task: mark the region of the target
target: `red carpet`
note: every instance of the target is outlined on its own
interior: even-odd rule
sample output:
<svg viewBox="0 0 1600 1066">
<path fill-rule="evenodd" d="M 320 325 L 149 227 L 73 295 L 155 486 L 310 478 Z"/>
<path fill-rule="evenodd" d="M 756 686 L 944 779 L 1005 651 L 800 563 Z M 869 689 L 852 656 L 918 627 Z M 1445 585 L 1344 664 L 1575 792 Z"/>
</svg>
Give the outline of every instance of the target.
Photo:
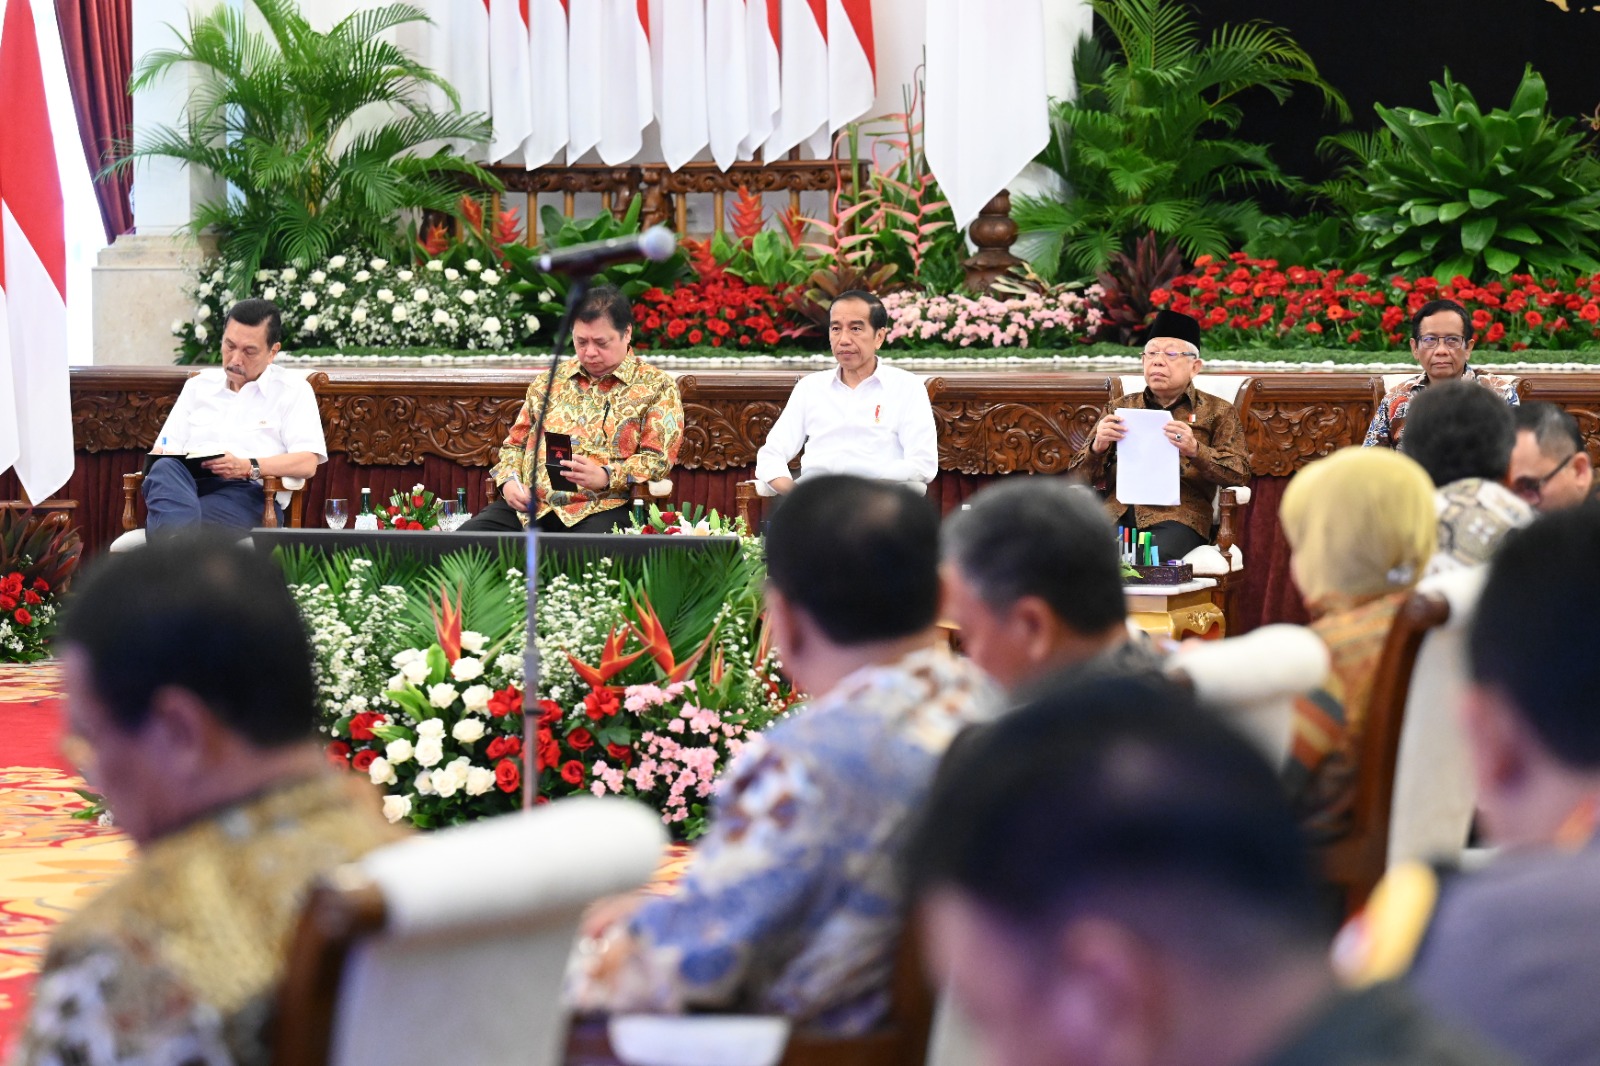
<svg viewBox="0 0 1600 1066">
<path fill-rule="evenodd" d="M 60 673 L 55 664 L 34 664 L 26 667 L 0 666 L 0 1061 L 6 1060 L 11 1042 L 26 1016 L 29 990 L 54 925 L 121 873 L 133 848 L 122 834 L 70 817 L 84 805 L 73 790 L 83 786 L 55 749 L 60 729 Z"/>
</svg>

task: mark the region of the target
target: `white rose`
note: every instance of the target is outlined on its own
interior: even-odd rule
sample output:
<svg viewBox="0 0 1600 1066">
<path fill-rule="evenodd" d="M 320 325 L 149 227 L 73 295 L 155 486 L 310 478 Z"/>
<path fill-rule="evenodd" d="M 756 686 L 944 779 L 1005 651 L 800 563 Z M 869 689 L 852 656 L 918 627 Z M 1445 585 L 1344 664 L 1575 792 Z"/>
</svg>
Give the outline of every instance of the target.
<svg viewBox="0 0 1600 1066">
<path fill-rule="evenodd" d="M 183 320 L 174 320 L 171 325 L 170 332 L 174 335 L 180 335 L 184 329 L 185 323 Z"/>
<path fill-rule="evenodd" d="M 202 298 L 209 297 L 214 290 L 214 286 L 211 282 L 207 282 L 200 285 L 197 291 L 198 295 Z"/>
<path fill-rule="evenodd" d="M 483 650 L 487 642 L 487 637 L 481 633 L 469 630 L 463 630 L 460 635 L 460 644 L 463 650 L 476 654 Z"/>
<path fill-rule="evenodd" d="M 381 288 L 376 294 L 378 300 L 385 303 L 393 303 L 395 299 L 393 292 L 387 288 Z"/>
<path fill-rule="evenodd" d="M 310 280 L 313 284 L 322 285 L 326 280 L 327 276 L 325 272 L 321 270 L 316 270 L 308 276 Z"/>
<path fill-rule="evenodd" d="M 206 341 L 208 334 L 208 329 L 203 325 L 197 325 L 194 328 L 194 336 L 197 341 Z"/>
<path fill-rule="evenodd" d="M 471 767 L 467 772 L 465 783 L 465 791 L 470 796 L 482 795 L 488 792 L 495 786 L 496 778 L 494 771 L 481 767 Z"/>
<path fill-rule="evenodd" d="M 420 766 L 432 768 L 441 762 L 443 757 L 443 745 L 441 739 L 433 737 L 421 737 L 415 745 L 415 758 Z"/>
<path fill-rule="evenodd" d="M 413 297 L 414 302 L 425 303 L 429 301 L 430 297 L 429 290 L 423 287 L 420 287 L 414 290 Z"/>
<path fill-rule="evenodd" d="M 426 796 L 434 794 L 434 790 L 432 784 L 432 776 L 430 771 L 424 770 L 419 773 L 414 780 L 413 784 L 418 794 Z"/>
<path fill-rule="evenodd" d="M 496 317 L 490 316 L 483 321 L 482 326 L 483 332 L 490 335 L 494 335 L 499 333 L 502 327 L 500 320 Z"/>
<path fill-rule="evenodd" d="M 468 289 L 461 292 L 459 298 L 462 302 L 470 306 L 476 302 L 478 298 L 478 294 L 473 290 Z"/>
<path fill-rule="evenodd" d="M 447 683 L 439 683 L 428 687 L 428 697 L 430 702 L 435 708 L 446 709 L 452 706 L 458 697 L 458 690 L 453 686 Z"/>
<path fill-rule="evenodd" d="M 380 272 L 386 268 L 388 264 L 388 260 L 381 258 L 373 258 L 368 262 L 372 270 Z"/>
<path fill-rule="evenodd" d="M 490 700 L 494 694 L 494 689 L 486 685 L 479 684 L 468 687 L 460 695 L 465 708 L 469 712 L 481 712 L 487 709 Z"/>
<path fill-rule="evenodd" d="M 277 295 L 277 290 L 275 286 L 268 286 L 262 293 L 262 298 L 271 301 L 276 299 Z"/>
<path fill-rule="evenodd" d="M 498 272 L 492 269 L 487 269 L 482 272 L 481 277 L 481 281 L 485 284 L 493 286 L 500 280 L 500 276 Z"/>
<path fill-rule="evenodd" d="M 263 282 L 267 280 L 271 277 L 271 271 L 266 269 L 261 269 L 256 272 L 254 281 Z"/>
<path fill-rule="evenodd" d="M 432 312 L 431 321 L 432 325 L 441 326 L 446 325 L 449 321 L 450 316 L 443 308 L 437 308 Z"/>
<path fill-rule="evenodd" d="M 307 317 L 302 324 L 302 331 L 308 333 L 314 333 L 321 327 L 320 317 L 314 314 Z"/>
<path fill-rule="evenodd" d="M 464 744 L 474 743 L 482 738 L 485 732 L 484 722 L 477 718 L 463 718 L 455 724 L 451 732 L 452 737 L 457 741 Z"/>
<path fill-rule="evenodd" d="M 476 273 L 482 269 L 482 264 L 475 258 L 471 258 L 463 264 L 466 271 Z"/>
<path fill-rule="evenodd" d="M 484 671 L 481 660 L 476 658 L 463 656 L 454 663 L 451 668 L 452 677 L 457 681 L 470 681 L 482 676 Z"/>
<path fill-rule="evenodd" d="M 391 665 L 397 668 L 403 667 L 409 663 L 425 659 L 425 655 L 420 649 L 412 648 L 407 648 L 395 654 L 391 659 Z"/>
<path fill-rule="evenodd" d="M 397 274 L 397 278 L 403 282 L 408 282 L 414 279 L 414 273 L 408 269 L 402 269 Z"/>
<path fill-rule="evenodd" d="M 315 293 L 308 290 L 301 295 L 300 302 L 301 306 L 307 309 L 315 308 L 317 301 L 317 297 Z"/>
<path fill-rule="evenodd" d="M 418 658 L 408 662 L 401 666 L 401 673 L 411 684 L 420 685 L 427 680 L 431 672 L 426 660 Z"/>
<path fill-rule="evenodd" d="M 384 797 L 382 810 L 385 818 L 391 823 L 397 823 L 407 817 L 411 813 L 412 802 L 409 796 L 398 794 L 389 794 Z"/>
<path fill-rule="evenodd" d="M 435 718 L 426 720 L 419 724 L 417 728 L 417 733 L 420 738 L 442 739 L 444 732 L 444 722 L 440 719 Z"/>
<path fill-rule="evenodd" d="M 400 765 L 412 759 L 414 755 L 414 749 L 410 740 L 403 738 L 399 738 L 389 743 L 385 750 L 385 756 L 392 765 Z"/>
<path fill-rule="evenodd" d="M 280 276 L 284 282 L 292 282 L 297 280 L 298 274 L 296 269 L 292 267 L 282 269 Z"/>
<path fill-rule="evenodd" d="M 393 321 L 398 323 L 407 320 L 408 316 L 408 312 L 405 306 L 397 304 L 392 310 L 391 315 Z"/>
<path fill-rule="evenodd" d="M 364 283 L 370 280 L 372 274 L 365 269 L 360 269 L 354 275 L 354 280 L 359 283 Z"/>
<path fill-rule="evenodd" d="M 345 293 L 347 288 L 343 282 L 339 281 L 335 281 L 327 287 L 330 295 L 335 298 L 341 297 Z"/>
<path fill-rule="evenodd" d="M 397 775 L 388 760 L 381 756 L 374 759 L 369 767 L 369 775 L 371 782 L 375 785 L 393 784 L 397 782 Z"/>
<path fill-rule="evenodd" d="M 446 268 L 444 271 L 444 275 L 447 280 L 452 281 L 458 280 L 460 276 L 460 272 L 453 268 Z"/>
<path fill-rule="evenodd" d="M 551 290 L 546 289 L 541 291 L 539 295 L 539 299 L 541 303 L 550 303 L 555 301 L 555 293 Z"/>
<path fill-rule="evenodd" d="M 459 758 L 448 765 L 435 771 L 433 775 L 433 787 L 441 797 L 448 798 L 463 787 L 466 781 L 469 767 L 466 758 Z"/>
<path fill-rule="evenodd" d="M 444 269 L 444 265 L 441 260 L 433 259 L 426 262 L 426 269 L 432 272 L 439 272 Z"/>
<path fill-rule="evenodd" d="M 209 319 L 212 313 L 210 306 L 201 305 L 197 310 L 196 317 L 196 321 L 202 322 Z"/>
<path fill-rule="evenodd" d="M 362 307 L 357 307 L 351 311 L 351 322 L 354 324 L 362 324 L 367 320 L 368 314 L 367 310 Z"/>
<path fill-rule="evenodd" d="M 538 317 L 530 314 L 525 317 L 525 331 L 531 334 L 536 333 L 540 325 L 540 321 Z"/>
<path fill-rule="evenodd" d="M 330 269 L 342 269 L 347 263 L 347 258 L 343 255 L 337 255 L 329 260 L 328 265 Z"/>
</svg>

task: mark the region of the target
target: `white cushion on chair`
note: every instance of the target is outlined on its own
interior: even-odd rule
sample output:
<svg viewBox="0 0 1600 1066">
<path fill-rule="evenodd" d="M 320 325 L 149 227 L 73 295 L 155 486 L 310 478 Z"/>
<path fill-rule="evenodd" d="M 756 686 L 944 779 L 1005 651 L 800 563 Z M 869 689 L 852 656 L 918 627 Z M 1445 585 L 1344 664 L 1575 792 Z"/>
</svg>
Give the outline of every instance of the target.
<svg viewBox="0 0 1600 1066">
<path fill-rule="evenodd" d="M 514 1064 L 553 1066 L 560 1062 L 566 1034 L 560 987 L 583 908 L 598 898 L 639 887 L 657 867 L 666 836 L 658 815 L 640 803 L 614 798 L 579 797 L 414 838 L 370 854 L 358 867 L 383 891 L 389 918 L 384 931 L 357 944 L 345 969 L 334 1026 L 330 1062 L 468 1066 Z"/>
<path fill-rule="evenodd" d="M 1250 487 L 1246 486 L 1235 486 L 1230 489 L 1235 495 L 1235 500 L 1238 505 L 1248 505 L 1252 497 L 1252 491 Z"/>
<path fill-rule="evenodd" d="M 110 544 L 107 550 L 111 552 L 124 552 L 133 551 L 146 546 L 146 532 L 143 527 L 122 533 Z"/>
<path fill-rule="evenodd" d="M 673 491 L 674 482 L 670 479 L 648 481 L 646 487 L 650 496 L 657 498 L 664 498 L 670 496 Z"/>
<path fill-rule="evenodd" d="M 1180 560 L 1192 566 L 1195 576 L 1215 577 L 1225 575 L 1243 569 L 1242 553 L 1237 545 L 1230 547 L 1228 555 L 1224 556 L 1216 545 L 1207 544 L 1194 549 Z"/>
<path fill-rule="evenodd" d="M 1313 631 L 1301 625 L 1275 624 L 1260 627 L 1247 634 L 1218 641 L 1191 641 L 1183 643 L 1166 661 L 1167 672 L 1182 672 L 1190 679 L 1199 698 L 1214 705 L 1259 745 L 1275 765 L 1282 765 L 1288 756 L 1295 698 L 1312 690 L 1326 679 L 1330 661 L 1326 645 Z"/>
</svg>

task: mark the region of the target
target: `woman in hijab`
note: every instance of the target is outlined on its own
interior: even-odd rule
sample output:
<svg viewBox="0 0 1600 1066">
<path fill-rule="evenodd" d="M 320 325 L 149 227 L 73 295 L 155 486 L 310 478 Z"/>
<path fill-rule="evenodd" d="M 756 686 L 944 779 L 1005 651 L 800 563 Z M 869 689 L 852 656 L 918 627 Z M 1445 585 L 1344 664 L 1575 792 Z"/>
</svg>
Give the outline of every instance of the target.
<svg viewBox="0 0 1600 1066">
<path fill-rule="evenodd" d="M 1309 465 L 1294 476 L 1283 497 L 1279 515 L 1291 550 L 1291 573 L 1312 618 L 1311 629 L 1326 643 L 1330 654 L 1330 674 L 1322 689 L 1297 702 L 1287 780 L 1308 832 L 1321 839 L 1339 835 L 1346 827 L 1356 771 L 1354 750 L 1363 728 L 1375 669 L 1396 613 L 1425 568 L 1438 543 L 1433 484 L 1425 470 L 1410 457 L 1385 449 L 1350 447 Z"/>
</svg>

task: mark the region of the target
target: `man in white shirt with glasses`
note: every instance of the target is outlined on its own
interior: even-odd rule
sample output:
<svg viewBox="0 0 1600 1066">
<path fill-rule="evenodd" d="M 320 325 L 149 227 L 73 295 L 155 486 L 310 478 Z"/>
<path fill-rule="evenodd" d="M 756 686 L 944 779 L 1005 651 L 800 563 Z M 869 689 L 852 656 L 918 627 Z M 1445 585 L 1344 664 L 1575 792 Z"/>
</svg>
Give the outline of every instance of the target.
<svg viewBox="0 0 1600 1066">
<path fill-rule="evenodd" d="M 1423 369 L 1423 373 L 1406 378 L 1387 391 L 1369 426 L 1363 445 L 1398 448 L 1403 433 L 1404 423 L 1412 398 L 1432 383 L 1457 379 L 1476 382 L 1498 393 L 1513 407 L 1519 404 L 1514 379 L 1476 371 L 1467 362 L 1476 342 L 1471 317 L 1461 305 L 1451 300 L 1439 299 L 1423 304 L 1412 318 L 1410 345 L 1413 357 Z"/>
<path fill-rule="evenodd" d="M 247 299 L 235 304 L 226 315 L 221 345 L 222 367 L 208 369 L 189 379 L 161 430 L 154 453 L 215 456 L 201 463 L 204 473 L 193 475 L 183 462 L 154 459 L 140 488 L 147 507 L 147 530 L 153 536 L 201 523 L 245 530 L 258 525 L 263 509 L 263 476 L 310 478 L 328 456 L 315 395 L 304 375 L 272 365 L 281 347 L 281 315 L 276 305 L 263 299 Z M 280 515 L 288 494 L 279 494 Z"/>
<path fill-rule="evenodd" d="M 789 492 L 795 485 L 788 462 L 804 448 L 801 477 L 814 474 L 845 474 L 924 486 L 938 473 L 936 425 L 924 383 L 915 374 L 881 363 L 877 353 L 887 337 L 889 319 L 883 304 L 873 293 L 852 289 L 835 298 L 830 309 L 829 340 L 838 367 L 808 375 L 797 382 L 788 402 L 757 454 L 755 478 L 779 495 Z"/>
</svg>

